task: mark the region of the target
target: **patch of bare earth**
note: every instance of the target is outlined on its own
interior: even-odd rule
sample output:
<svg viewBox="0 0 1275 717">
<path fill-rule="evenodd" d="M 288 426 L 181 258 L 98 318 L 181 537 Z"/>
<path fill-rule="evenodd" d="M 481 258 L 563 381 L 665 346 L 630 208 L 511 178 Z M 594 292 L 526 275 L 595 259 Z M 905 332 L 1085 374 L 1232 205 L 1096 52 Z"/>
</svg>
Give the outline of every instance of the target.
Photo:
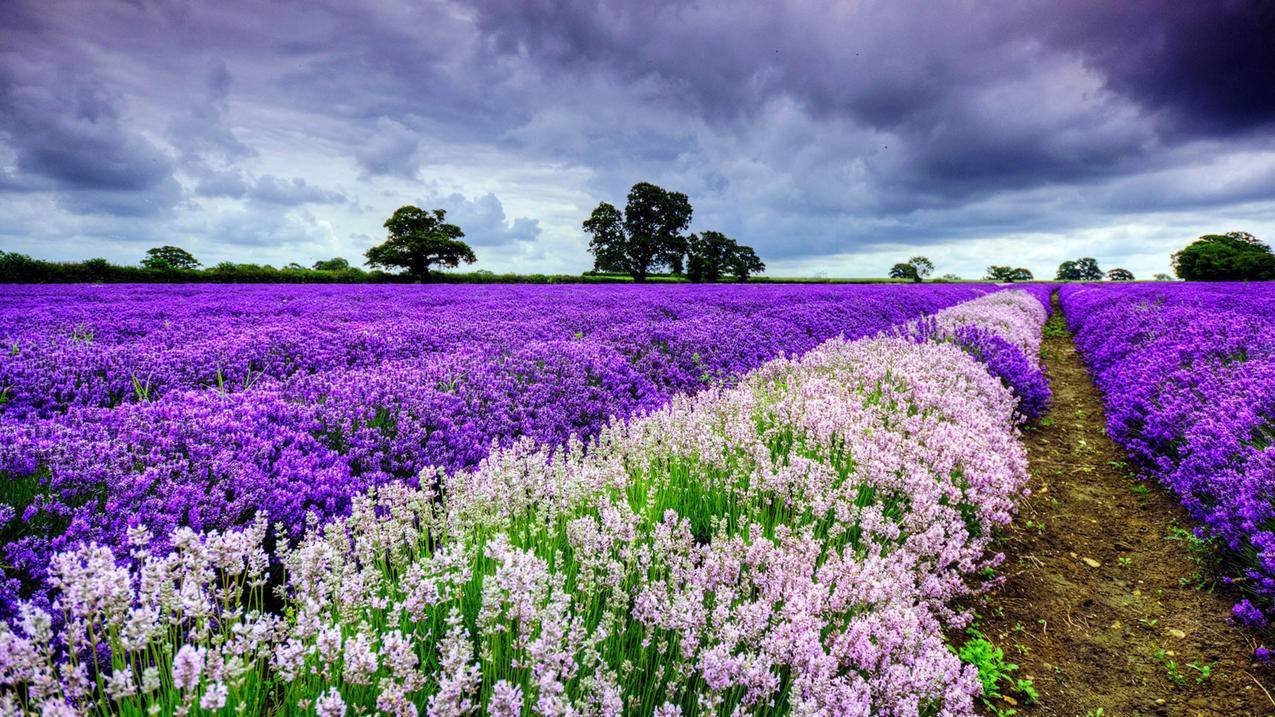
<svg viewBox="0 0 1275 717">
<path fill-rule="evenodd" d="M 996 703 L 1002 710 L 1017 709 L 1020 715 L 1092 716 L 1158 715 L 1219 716 L 1275 715 L 1275 670 L 1252 659 L 1261 636 L 1232 624 L 1229 618 L 1235 595 L 1216 592 L 1178 528 L 1191 528 L 1191 519 L 1170 494 L 1154 482 L 1140 482 L 1128 470 L 1122 450 L 1107 437 L 1101 396 L 1057 317 L 1047 329 L 1042 353 L 1055 396 L 1051 417 L 1023 434 L 1030 461 L 1032 497 L 1023 505 L 1017 521 L 1000 540 L 999 549 L 1005 553 L 1004 583 L 977 602 L 981 630 L 1020 668 L 1015 676 L 1032 678 L 1040 700 L 1034 704 Z"/>
</svg>

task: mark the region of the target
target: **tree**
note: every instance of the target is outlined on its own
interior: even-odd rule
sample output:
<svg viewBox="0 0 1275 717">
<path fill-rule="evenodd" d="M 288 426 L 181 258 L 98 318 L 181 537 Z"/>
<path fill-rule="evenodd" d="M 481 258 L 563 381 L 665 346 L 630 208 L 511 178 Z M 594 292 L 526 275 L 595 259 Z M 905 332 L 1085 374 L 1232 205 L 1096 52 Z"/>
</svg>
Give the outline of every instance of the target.
<svg viewBox="0 0 1275 717">
<path fill-rule="evenodd" d="M 367 250 L 365 256 L 369 266 L 390 269 L 403 269 L 419 282 L 430 278 L 430 266 L 436 264 L 446 268 L 456 268 L 461 262 L 474 263 L 476 258 L 471 248 L 460 239 L 465 235 L 459 226 L 445 222 L 446 212 L 442 209 L 435 209 L 432 213 L 410 205 L 399 207 L 383 225 L 388 231 L 388 240 Z"/>
<path fill-rule="evenodd" d="M 925 256 L 913 256 L 908 261 L 895 264 L 889 271 L 890 278 L 901 279 L 907 279 L 918 282 L 932 274 L 935 265 Z"/>
<path fill-rule="evenodd" d="M 748 281 L 751 275 L 765 271 L 765 264 L 751 247 L 740 244 L 730 260 L 731 270 L 738 282 L 744 283 Z"/>
<path fill-rule="evenodd" d="M 624 233 L 622 213 L 610 203 L 602 202 L 593 211 L 590 217 L 583 222 L 583 229 L 593 237 L 590 241 L 589 249 L 595 256 L 595 271 L 606 273 L 627 273 L 626 259 L 627 239 Z"/>
<path fill-rule="evenodd" d="M 914 256 L 908 260 L 908 264 L 912 265 L 916 270 L 919 279 L 923 279 L 931 275 L 934 270 L 934 264 L 927 257 L 921 256 Z"/>
<path fill-rule="evenodd" d="M 1059 267 L 1056 276 L 1056 280 L 1063 281 L 1099 281 L 1103 279 L 1104 274 L 1093 257 L 1085 257 L 1080 259 L 1064 261 Z"/>
<path fill-rule="evenodd" d="M 163 271 L 186 270 L 192 270 L 198 268 L 201 264 L 188 252 L 178 247 L 166 245 L 148 250 L 146 257 L 142 260 L 141 265 L 146 268 Z"/>
<path fill-rule="evenodd" d="M 701 235 L 691 234 L 688 239 L 687 270 L 687 277 L 690 281 L 714 283 L 720 280 L 722 275 L 733 268 L 730 264 L 739 248 L 738 244 L 721 233 L 714 231 L 705 231 Z"/>
<path fill-rule="evenodd" d="M 688 240 L 682 233 L 689 225 L 693 211 L 686 194 L 668 191 L 650 183 L 640 182 L 631 187 L 623 214 L 614 206 L 605 202 L 599 204 L 582 226 L 591 235 L 590 250 L 595 255 L 595 271 L 628 273 L 637 281 L 643 281 L 654 271 L 668 266 L 675 274 L 683 271 L 683 258 L 688 248 Z"/>
<path fill-rule="evenodd" d="M 1173 277 L 1168 274 L 1164 273 L 1156 273 L 1153 277 L 1155 281 L 1172 281 Z"/>
<path fill-rule="evenodd" d="M 1008 282 L 1029 281 L 1034 278 L 1032 272 L 1025 268 L 1015 268 L 1007 266 L 1000 266 L 995 265 L 987 267 L 986 279 L 993 281 L 1005 283 Z"/>
<path fill-rule="evenodd" d="M 709 230 L 699 235 L 693 234 L 688 238 L 687 265 L 687 277 L 690 281 L 711 283 L 719 281 L 724 275 L 729 274 L 739 281 L 746 282 L 751 274 L 764 271 L 765 267 L 752 248 L 738 243 L 719 232 Z"/>
<path fill-rule="evenodd" d="M 335 257 L 331 259 L 316 261 L 313 265 L 313 269 L 324 271 L 345 271 L 351 268 L 348 260 L 340 257 Z"/>
<path fill-rule="evenodd" d="M 921 278 L 917 269 L 912 263 L 897 263 L 889 270 L 889 277 L 895 279 L 907 279 L 916 282 L 920 282 Z"/>
<path fill-rule="evenodd" d="M 283 267 L 284 270 L 289 271 L 298 271 L 305 270 L 303 266 L 296 262 L 291 262 Z"/>
<path fill-rule="evenodd" d="M 1190 281 L 1239 281 L 1275 279 L 1275 256 L 1269 247 L 1246 232 L 1231 232 L 1220 235 L 1204 235 L 1182 250 L 1172 255 L 1173 268 L 1178 277 Z"/>
<path fill-rule="evenodd" d="M 1132 272 L 1126 269 L 1120 268 L 1113 268 L 1106 273 L 1106 278 L 1111 281 L 1133 281 L 1135 278 Z"/>
<path fill-rule="evenodd" d="M 948 273 L 943 275 L 939 278 L 944 281 L 960 281 L 961 277 L 953 273 Z"/>
</svg>

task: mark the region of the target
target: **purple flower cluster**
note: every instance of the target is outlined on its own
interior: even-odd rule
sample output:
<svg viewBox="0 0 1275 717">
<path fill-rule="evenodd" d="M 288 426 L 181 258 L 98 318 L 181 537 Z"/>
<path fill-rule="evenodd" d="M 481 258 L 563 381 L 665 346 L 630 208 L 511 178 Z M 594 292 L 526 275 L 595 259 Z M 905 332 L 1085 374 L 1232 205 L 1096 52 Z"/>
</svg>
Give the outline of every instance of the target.
<svg viewBox="0 0 1275 717">
<path fill-rule="evenodd" d="M 1219 540 L 1242 565 L 1237 581 L 1269 605 L 1275 596 L 1275 287 L 1268 284 L 1218 284 L 1064 286 L 1060 297 L 1082 353 L 1106 397 L 1109 433 L 1147 471 L 1173 490 L 1203 526 L 1206 534 Z M 1250 623 L 1257 609 L 1242 602 L 1235 614 Z"/>
<path fill-rule="evenodd" d="M 0 539 L 12 576 L 42 576 L 51 552 L 95 540 L 125 554 L 127 530 L 143 524 L 156 534 L 158 550 L 179 525 L 203 531 L 243 525 L 262 509 L 298 536 L 308 512 L 340 515 L 362 489 L 396 480 L 412 481 L 427 466 L 452 471 L 477 465 L 493 448 L 526 437 L 550 446 L 593 435 L 610 420 L 650 411 L 676 395 L 731 381 L 775 356 L 801 354 L 833 336 L 859 338 L 985 293 L 978 286 L 806 286 L 607 286 L 251 287 L 151 286 L 7 287 L 0 301 L 0 523 Z"/>
<path fill-rule="evenodd" d="M 1027 357 L 1022 350 L 1005 339 L 986 330 L 973 326 L 962 326 L 953 333 L 954 343 L 985 365 L 990 374 L 998 378 L 1008 387 L 1018 401 L 1018 411 L 1027 420 L 1038 420 L 1048 413 L 1052 400 L 1052 392 L 1042 369 Z"/>
</svg>

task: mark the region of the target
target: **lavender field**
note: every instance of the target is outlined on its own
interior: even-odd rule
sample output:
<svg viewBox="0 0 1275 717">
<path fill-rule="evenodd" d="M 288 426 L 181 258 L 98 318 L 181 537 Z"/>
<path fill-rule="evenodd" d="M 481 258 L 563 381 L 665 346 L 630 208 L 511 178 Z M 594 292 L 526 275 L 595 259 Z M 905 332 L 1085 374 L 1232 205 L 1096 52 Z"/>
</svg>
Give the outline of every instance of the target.
<svg viewBox="0 0 1275 717">
<path fill-rule="evenodd" d="M 0 707 L 5 714 L 530 714 L 969 714 L 985 688 L 978 670 L 949 649 L 947 634 L 970 619 L 953 601 L 970 593 L 974 573 L 997 565 L 992 533 L 1011 520 L 1028 478 L 1018 427 L 1048 410 L 1050 392 L 1038 360 L 1049 290 L 970 285 L 812 286 L 701 287 L 133 287 L 15 288 L 0 299 L 0 479 L 0 539 L 4 544 L 6 626 L 0 628 Z"/>
<path fill-rule="evenodd" d="M 974 287 L 706 288 L 673 289 L 607 288 L 113 288 L 88 286 L 69 290 L 19 289 L 9 293 L 0 316 L 0 333 L 8 349 L 0 360 L 0 470 L 6 477 L 5 561 L 14 575 L 41 576 L 51 551 L 92 540 L 123 550 L 129 528 L 145 524 L 162 543 L 178 525 L 206 531 L 243 525 L 262 509 L 296 537 L 310 511 L 324 517 L 346 511 L 357 491 L 393 480 L 413 481 L 425 468 L 473 468 L 493 447 L 526 437 L 549 447 L 593 435 L 612 418 L 621 419 L 665 405 L 672 396 L 728 383 L 775 356 L 801 354 L 833 336 L 863 337 L 983 293 Z"/>
<path fill-rule="evenodd" d="M 1067 285 L 1059 291 L 1080 350 L 1106 397 L 1108 431 L 1143 471 L 1172 490 L 1200 523 L 1194 533 L 1231 563 L 1223 579 L 1252 595 L 1235 604 L 1235 618 L 1249 624 L 1266 625 L 1275 589 L 1275 288 L 1263 283 L 1196 284 L 1107 286 Z"/>
</svg>

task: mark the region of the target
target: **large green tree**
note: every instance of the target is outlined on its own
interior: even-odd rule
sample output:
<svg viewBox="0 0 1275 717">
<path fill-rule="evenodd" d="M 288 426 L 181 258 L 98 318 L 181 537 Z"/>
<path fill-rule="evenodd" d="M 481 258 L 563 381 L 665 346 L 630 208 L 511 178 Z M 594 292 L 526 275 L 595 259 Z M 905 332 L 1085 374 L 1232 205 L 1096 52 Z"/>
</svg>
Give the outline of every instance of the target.
<svg viewBox="0 0 1275 717">
<path fill-rule="evenodd" d="M 1061 263 L 1056 274 L 1056 280 L 1063 281 L 1099 281 L 1104 278 L 1104 274 L 1095 259 L 1091 257 L 1085 257 L 1077 260 L 1069 260 Z"/>
<path fill-rule="evenodd" d="M 688 248 L 686 265 L 688 279 L 693 282 L 718 282 L 724 274 L 730 270 L 729 263 L 740 246 L 734 241 L 718 231 L 705 231 L 700 234 L 691 234 L 688 240 Z"/>
<path fill-rule="evenodd" d="M 591 235 L 590 250 L 595 255 L 595 269 L 604 272 L 625 272 L 641 283 L 657 269 L 668 268 L 677 274 L 683 271 L 683 259 L 688 247 L 688 239 L 683 233 L 689 225 L 693 211 L 686 194 L 669 191 L 650 183 L 640 182 L 631 187 L 623 214 L 610 203 L 602 202 L 583 223 L 584 230 Z"/>
<path fill-rule="evenodd" d="M 178 270 L 192 270 L 198 268 L 201 264 L 187 251 L 178 247 L 168 245 L 149 249 L 146 256 L 141 262 L 142 266 L 151 269 L 167 271 Z"/>
<path fill-rule="evenodd" d="M 389 233 L 386 241 L 367 250 L 365 256 L 369 266 L 387 269 L 402 269 L 419 281 L 429 280 L 431 266 L 436 265 L 446 268 L 456 268 L 461 262 L 472 263 L 476 261 L 475 254 L 468 244 L 459 240 L 465 235 L 460 226 L 445 222 L 446 212 L 442 209 L 427 211 L 407 204 L 399 209 L 383 224 Z"/>
<path fill-rule="evenodd" d="M 986 271 L 986 279 L 999 282 L 1010 282 L 1029 281 L 1034 278 L 1032 272 L 1025 268 L 1016 268 L 1008 266 L 993 265 L 988 267 Z"/>
<path fill-rule="evenodd" d="M 1106 273 L 1106 278 L 1111 281 L 1131 281 L 1135 280 L 1134 274 L 1129 270 L 1122 268 L 1113 268 Z"/>
<path fill-rule="evenodd" d="M 934 263 L 925 256 L 913 256 L 906 262 L 896 263 L 889 271 L 890 278 L 911 280 L 918 283 L 933 273 L 934 269 Z"/>
<path fill-rule="evenodd" d="M 916 266 L 909 262 L 902 262 L 894 264 L 889 271 L 889 278 L 898 279 L 906 279 L 915 282 L 920 282 L 921 278 Z"/>
<path fill-rule="evenodd" d="M 1172 262 L 1176 275 L 1184 280 L 1197 281 L 1228 281 L 1275 280 L 1275 255 L 1268 246 L 1246 232 L 1231 232 L 1226 234 L 1204 235 L 1182 250 L 1172 255 Z"/>
<path fill-rule="evenodd" d="M 764 263 L 751 247 L 740 244 L 730 260 L 731 271 L 739 282 L 747 282 L 751 275 L 763 272 L 766 268 Z"/>
<path fill-rule="evenodd" d="M 923 279 L 929 277 L 933 272 L 935 268 L 933 262 L 925 256 L 914 256 L 909 259 L 907 263 L 914 267 L 917 273 L 918 279 Z"/>
<path fill-rule="evenodd" d="M 690 235 L 687 244 L 687 278 L 694 282 L 718 282 L 725 275 L 733 275 L 737 280 L 746 281 L 751 274 L 764 271 L 765 267 L 752 248 L 738 243 L 720 232 L 710 231 Z"/>
</svg>

